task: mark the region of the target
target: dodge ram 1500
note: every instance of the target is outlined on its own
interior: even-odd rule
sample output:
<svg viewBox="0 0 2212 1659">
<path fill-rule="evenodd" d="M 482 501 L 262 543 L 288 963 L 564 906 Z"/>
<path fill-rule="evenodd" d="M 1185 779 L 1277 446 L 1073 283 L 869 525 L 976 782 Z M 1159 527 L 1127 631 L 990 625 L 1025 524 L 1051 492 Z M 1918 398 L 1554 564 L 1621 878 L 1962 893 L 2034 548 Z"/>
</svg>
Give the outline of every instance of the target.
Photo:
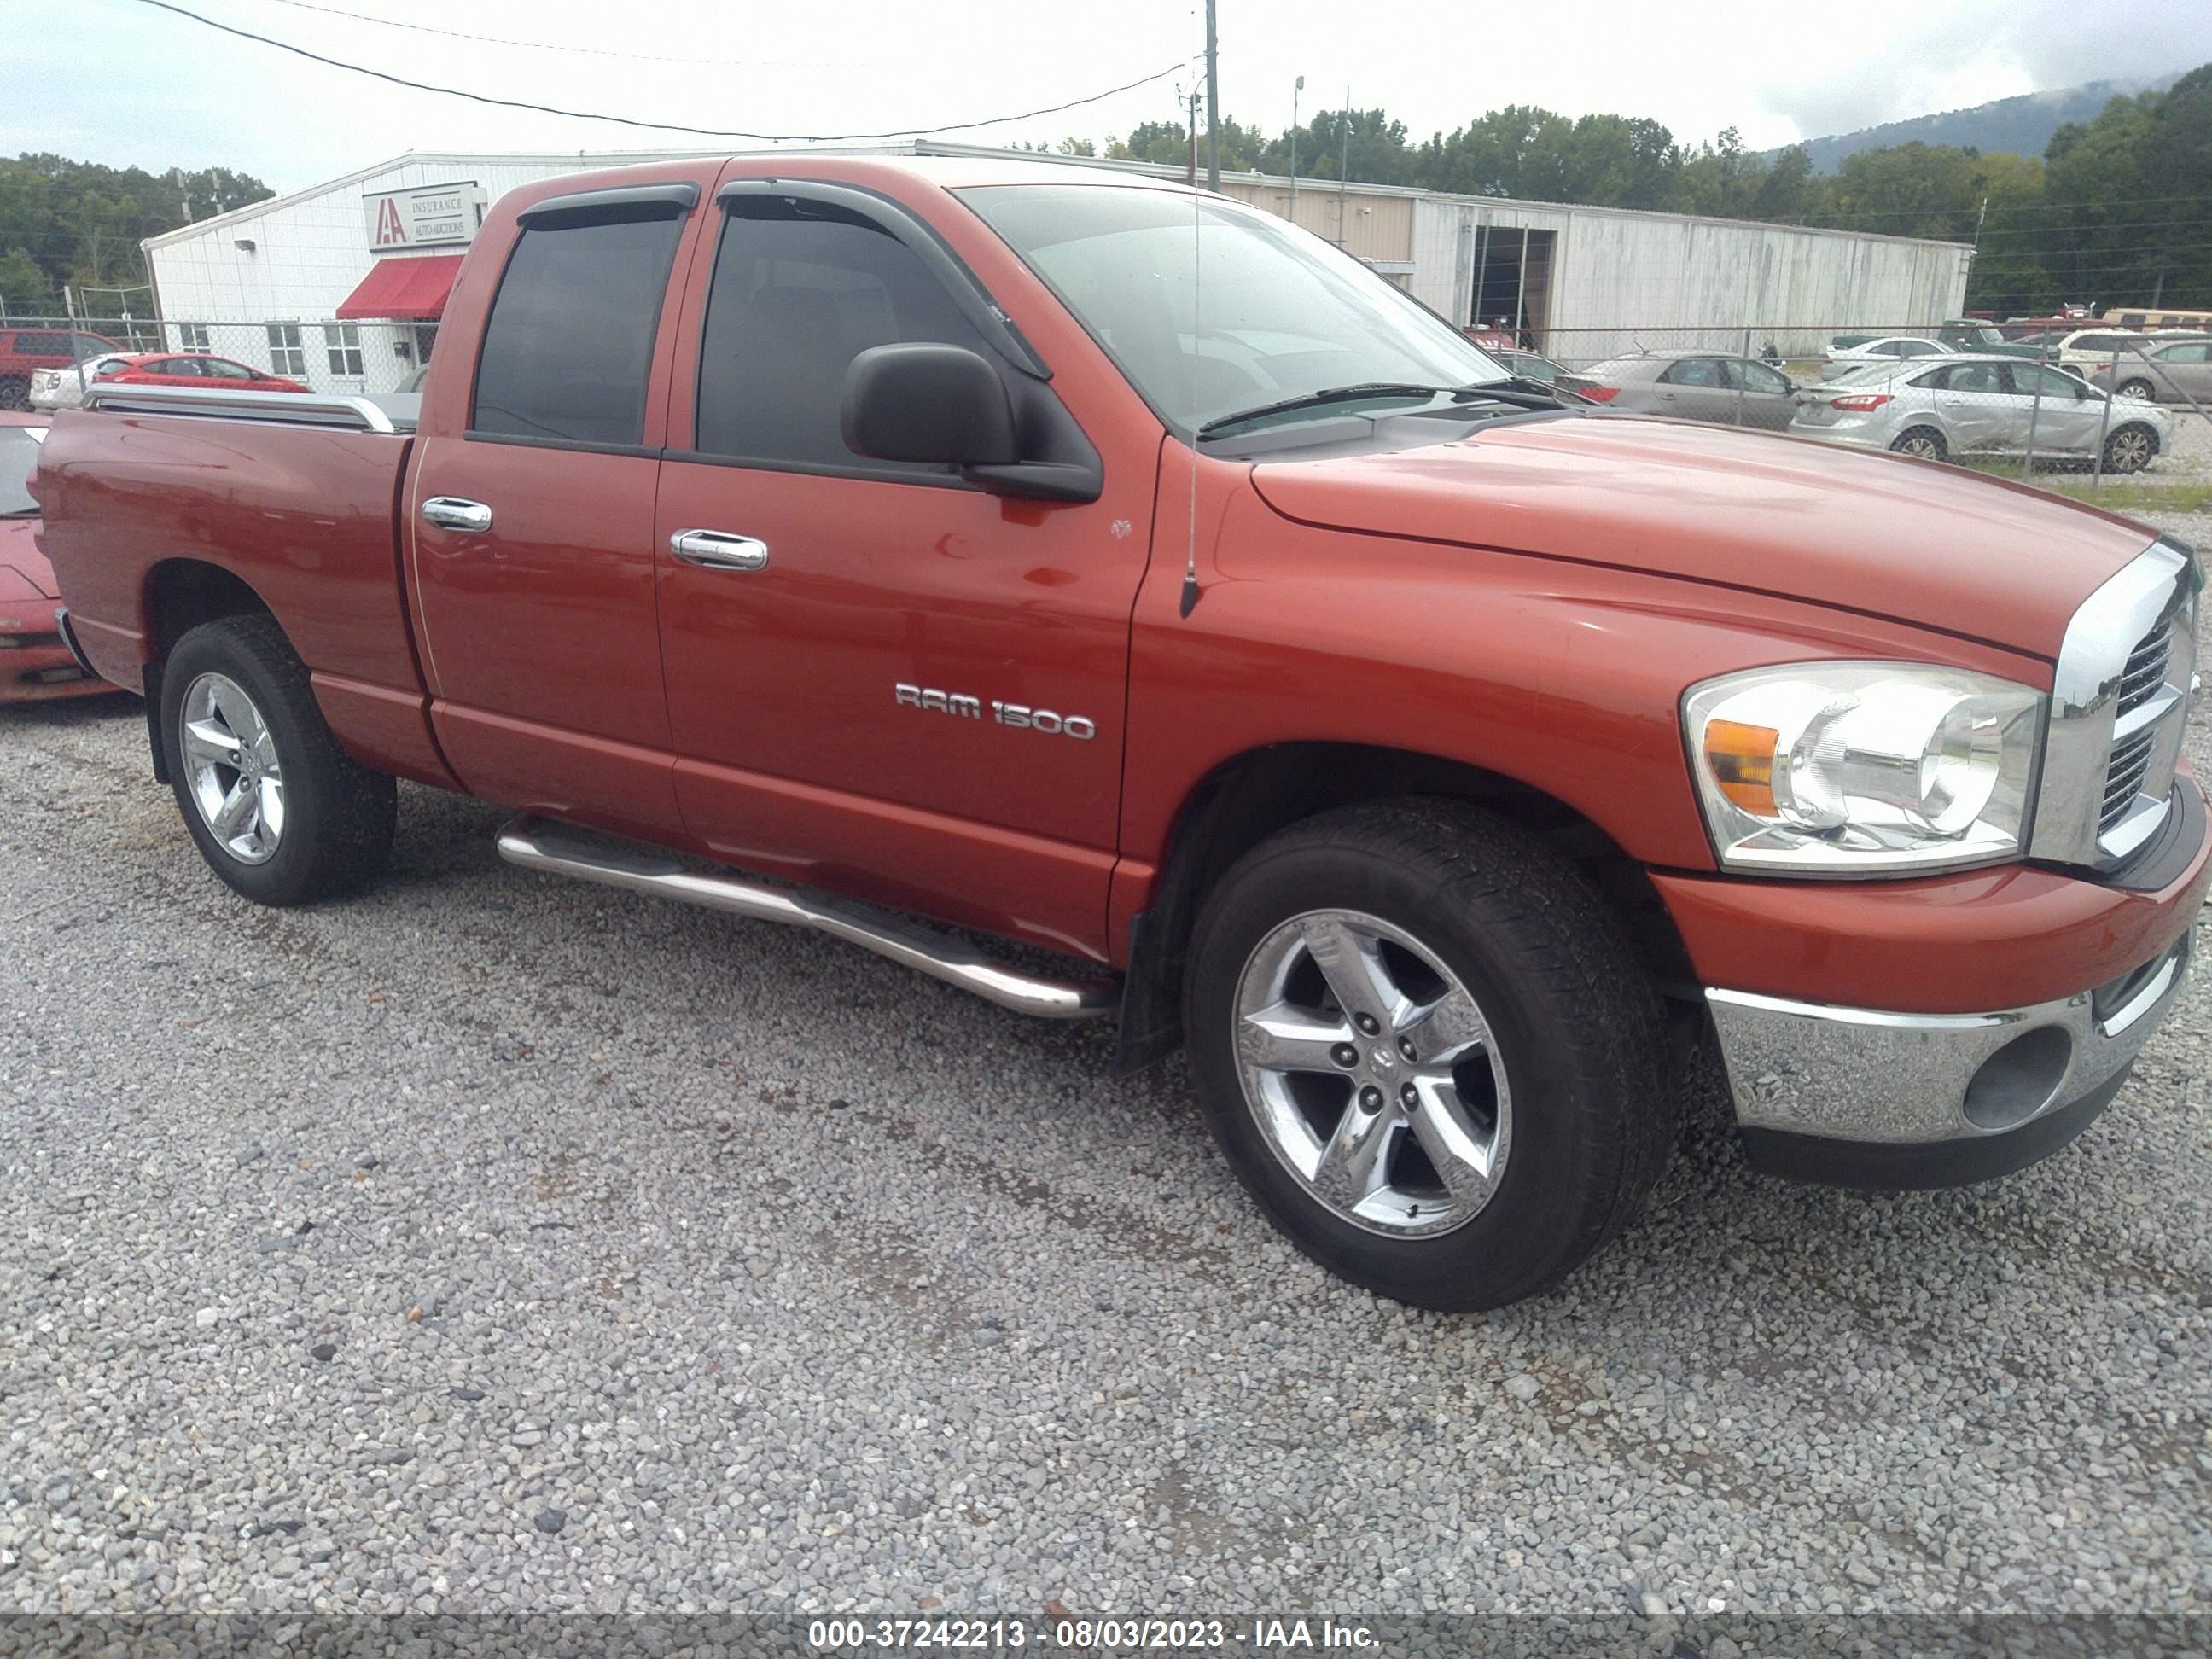
<svg viewBox="0 0 2212 1659">
<path fill-rule="evenodd" d="M 104 678 L 145 694 L 155 768 L 214 872 L 249 900 L 295 904 L 360 886 L 386 861 L 400 777 L 512 807 L 499 850 L 520 865 L 828 933 L 1020 1011 L 1118 1017 L 1127 1066 L 1187 1048 L 1203 1111 L 1255 1201 L 1313 1257 L 1377 1293 L 1440 1308 L 1495 1306 L 1553 1285 L 1634 1214 L 1672 1143 L 1685 1054 L 1716 1044 L 1751 1159 L 1799 1177 L 1906 1188 L 1990 1177 L 2050 1153 L 2106 1107 L 2179 987 L 2208 872 L 2205 801 L 2182 759 L 2200 575 L 2191 552 L 2112 515 L 1923 462 L 1579 406 L 1509 374 L 1449 325 L 1338 250 L 1265 214 L 1201 192 L 1093 168 L 799 155 L 659 164 L 519 189 L 498 203 L 465 261 L 413 430 L 358 400 L 115 387 L 58 418 L 35 480 L 71 647 Z M 981 933 L 1059 953 L 1061 971 L 969 943 Z"/>
</svg>

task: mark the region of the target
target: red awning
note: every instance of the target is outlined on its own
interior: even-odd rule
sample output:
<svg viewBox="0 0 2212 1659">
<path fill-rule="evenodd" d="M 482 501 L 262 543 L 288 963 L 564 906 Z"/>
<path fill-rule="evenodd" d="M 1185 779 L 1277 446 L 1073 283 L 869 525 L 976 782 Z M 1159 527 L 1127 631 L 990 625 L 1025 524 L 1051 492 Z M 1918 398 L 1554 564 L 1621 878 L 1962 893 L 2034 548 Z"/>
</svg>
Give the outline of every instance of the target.
<svg viewBox="0 0 2212 1659">
<path fill-rule="evenodd" d="M 435 321 L 440 318 L 462 262 L 462 255 L 385 258 L 375 262 L 368 276 L 335 311 L 337 319 Z"/>
</svg>

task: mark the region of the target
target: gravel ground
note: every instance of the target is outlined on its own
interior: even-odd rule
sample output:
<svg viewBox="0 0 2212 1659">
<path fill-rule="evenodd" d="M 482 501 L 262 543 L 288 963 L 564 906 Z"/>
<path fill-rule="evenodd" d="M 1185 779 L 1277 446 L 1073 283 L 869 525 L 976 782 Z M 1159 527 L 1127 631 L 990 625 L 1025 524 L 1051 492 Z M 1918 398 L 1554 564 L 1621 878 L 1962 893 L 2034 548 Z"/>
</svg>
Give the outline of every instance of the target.
<svg viewBox="0 0 2212 1659">
<path fill-rule="evenodd" d="M 1407 1313 L 1331 1281 L 1265 1227 L 1211 1151 L 1179 1073 L 1111 1081 L 1109 1031 L 1024 1022 L 846 947 L 511 871 L 494 860 L 492 808 L 407 789 L 395 877 L 357 902 L 290 914 L 250 908 L 209 876 L 147 767 L 136 705 L 118 701 L 0 716 L 0 910 L 14 970 L 0 986 L 0 1178 L 13 1211 L 0 1278 L 0 1608 L 22 1610 L 754 1609 L 1170 1610 L 2187 1611 L 2211 1600 L 2212 1123 L 2203 989 L 2192 991 L 2103 1124 L 2041 1169 L 1967 1193 L 1870 1198 L 1750 1176 L 1707 1096 L 1649 1216 L 1551 1300 L 1482 1319 Z"/>
</svg>

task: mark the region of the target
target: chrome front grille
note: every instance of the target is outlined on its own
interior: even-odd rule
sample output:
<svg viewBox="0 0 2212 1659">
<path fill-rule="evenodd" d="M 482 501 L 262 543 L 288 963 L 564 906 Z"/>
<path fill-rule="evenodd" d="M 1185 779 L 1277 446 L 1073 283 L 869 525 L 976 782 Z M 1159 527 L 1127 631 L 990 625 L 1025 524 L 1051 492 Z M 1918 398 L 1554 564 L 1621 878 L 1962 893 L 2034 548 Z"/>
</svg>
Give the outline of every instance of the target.
<svg viewBox="0 0 2212 1659">
<path fill-rule="evenodd" d="M 2172 629 L 2171 622 L 2161 622 L 2134 647 L 2122 672 L 2117 708 L 2118 715 L 2124 716 L 2148 702 L 2165 684 L 2170 654 Z"/>
<path fill-rule="evenodd" d="M 2152 763 L 2156 739 L 2155 731 L 2146 731 L 2123 741 L 2114 748 L 2107 769 L 2098 823 L 2100 834 L 2111 831 L 2135 803 Z"/>
<path fill-rule="evenodd" d="M 2069 624 L 2056 665 L 2030 854 L 2054 862 L 2099 868 L 2115 866 L 2148 842 L 2166 821 L 2195 678 L 2197 597 L 2202 580 L 2191 556 L 2170 542 L 2155 543 L 2085 600 Z"/>
</svg>

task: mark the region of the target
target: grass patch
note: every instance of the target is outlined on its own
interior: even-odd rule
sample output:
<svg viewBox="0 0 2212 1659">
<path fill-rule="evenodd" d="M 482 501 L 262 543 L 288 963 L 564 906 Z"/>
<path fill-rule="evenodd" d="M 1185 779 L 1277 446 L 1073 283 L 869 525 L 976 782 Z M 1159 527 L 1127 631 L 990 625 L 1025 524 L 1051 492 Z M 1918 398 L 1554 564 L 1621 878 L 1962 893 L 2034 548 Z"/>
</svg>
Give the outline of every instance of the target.
<svg viewBox="0 0 2212 1659">
<path fill-rule="evenodd" d="M 2037 489 L 2119 512 L 2148 512 L 2185 514 L 2212 510 L 2212 482 L 2165 482 L 2132 477 L 2106 477 L 2100 486 L 2087 471 L 2046 470 L 2039 465 L 2026 482 Z M 1952 465 L 2021 483 L 2020 462 L 1996 458 L 1956 460 Z"/>
</svg>

